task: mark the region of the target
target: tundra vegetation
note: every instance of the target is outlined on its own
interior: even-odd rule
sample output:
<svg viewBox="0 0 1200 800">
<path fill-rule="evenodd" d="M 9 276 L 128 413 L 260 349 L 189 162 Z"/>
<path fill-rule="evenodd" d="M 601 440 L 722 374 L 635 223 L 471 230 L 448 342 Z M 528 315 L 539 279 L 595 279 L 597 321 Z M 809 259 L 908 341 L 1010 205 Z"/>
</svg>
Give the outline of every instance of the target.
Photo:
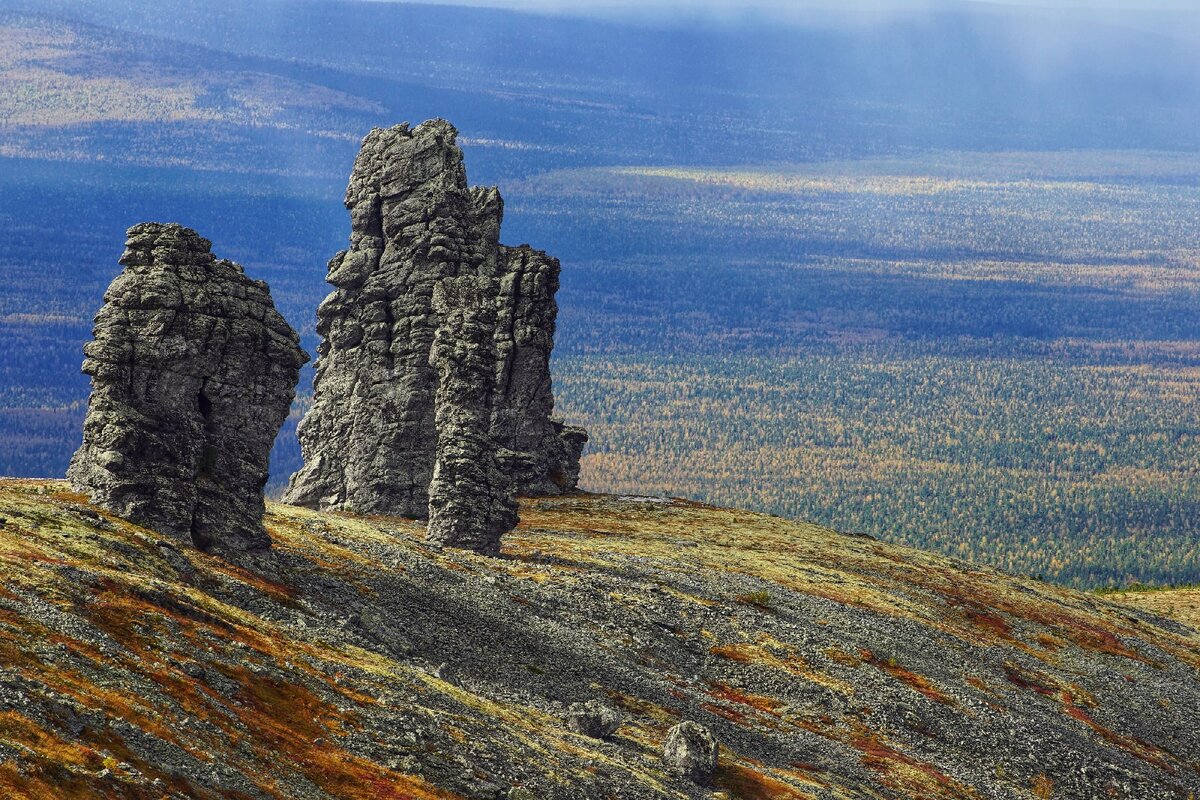
<svg viewBox="0 0 1200 800">
<path fill-rule="evenodd" d="M 460 800 L 487 797 L 602 800 L 614 795 L 659 800 L 852 800 L 1187 797 L 1200 789 L 1197 727 L 1179 723 L 1200 708 L 1196 630 L 1131 605 L 955 562 L 939 556 L 765 515 L 647 497 L 569 496 L 522 501 L 519 528 L 502 538 L 500 559 L 428 544 L 421 522 L 268 504 L 265 523 L 273 548 L 221 557 L 186 546 L 89 505 L 64 482 L 0 480 L 0 662 L 0 793 L 9 798 L 110 797 Z M 769 591 L 769 606 L 743 601 Z"/>
</svg>

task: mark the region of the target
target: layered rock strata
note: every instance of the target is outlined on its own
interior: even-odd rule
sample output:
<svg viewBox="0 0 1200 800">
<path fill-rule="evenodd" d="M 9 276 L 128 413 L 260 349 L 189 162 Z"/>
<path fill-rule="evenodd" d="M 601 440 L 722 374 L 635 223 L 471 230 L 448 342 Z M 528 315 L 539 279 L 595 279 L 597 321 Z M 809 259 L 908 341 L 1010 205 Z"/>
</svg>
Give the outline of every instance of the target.
<svg viewBox="0 0 1200 800">
<path fill-rule="evenodd" d="M 146 223 L 129 228 L 123 269 L 107 290 L 95 320 L 94 339 L 85 346 L 83 371 L 92 377 L 92 392 L 84 425 L 84 442 L 72 459 L 67 478 L 92 501 L 129 520 L 205 550 L 242 551 L 270 546 L 262 521 L 269 452 L 293 400 L 300 368 L 307 360 L 296 333 L 275 309 L 266 283 L 248 278 L 239 265 L 213 256 L 210 241 L 177 224 Z"/>
<path fill-rule="evenodd" d="M 495 280 L 494 379 L 490 431 L 501 469 L 519 494 L 555 494 L 575 487 L 586 432 L 552 419 L 553 399 L 548 361 L 553 343 L 559 262 L 529 247 L 509 248 L 498 243 L 504 204 L 496 188 L 469 188 L 455 128 L 443 120 L 433 120 L 410 130 L 407 125 L 373 130 L 363 141 L 344 200 L 351 217 L 350 247 L 330 260 L 328 278 L 334 289 L 318 309 L 319 352 L 313 402 L 298 431 L 306 465 L 292 477 L 285 499 L 295 505 L 425 518 L 438 443 L 435 408 L 438 377 L 429 359 L 439 321 L 432 302 L 434 286 L 448 277 L 479 276 Z"/>
<path fill-rule="evenodd" d="M 496 369 L 495 333 L 497 284 L 494 279 L 470 276 L 446 279 L 435 286 L 432 301 L 439 320 L 429 361 L 439 376 L 435 398 L 436 456 L 429 491 L 427 540 L 491 555 L 499 554 L 501 535 L 516 526 L 517 516 L 511 479 L 499 469 L 496 447 L 491 435 Z"/>
</svg>

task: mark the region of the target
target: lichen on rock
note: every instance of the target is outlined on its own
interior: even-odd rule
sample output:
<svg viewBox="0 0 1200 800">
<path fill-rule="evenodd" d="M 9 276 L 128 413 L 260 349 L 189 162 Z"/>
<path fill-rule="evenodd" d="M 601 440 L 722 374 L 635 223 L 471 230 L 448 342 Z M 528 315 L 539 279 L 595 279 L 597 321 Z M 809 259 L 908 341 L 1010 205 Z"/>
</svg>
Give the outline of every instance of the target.
<svg viewBox="0 0 1200 800">
<path fill-rule="evenodd" d="M 301 367 L 307 359 L 297 335 L 275 308 L 266 283 L 248 278 L 238 264 L 214 257 L 209 240 L 178 224 L 145 223 L 129 228 L 122 273 L 110 284 L 95 320 L 94 339 L 86 345 L 83 371 L 91 376 L 93 389 L 84 426 L 84 439 L 67 472 L 72 484 L 99 505 L 127 519 L 202 549 L 236 551 L 264 548 L 270 544 L 262 525 L 270 448 L 290 408 Z"/>
<path fill-rule="evenodd" d="M 298 430 L 306 465 L 292 477 L 284 500 L 300 506 L 425 518 L 439 437 L 435 421 L 436 370 L 429 362 L 439 315 L 433 309 L 433 288 L 446 278 L 475 275 L 495 281 L 496 313 L 491 334 L 495 375 L 489 424 L 500 467 L 518 494 L 555 494 L 575 488 L 586 432 L 550 418 L 554 403 L 548 362 L 553 342 L 559 262 L 529 247 L 509 248 L 498 243 L 504 204 L 496 188 L 469 187 L 455 128 L 443 120 L 431 120 L 411 130 L 407 124 L 371 132 L 362 143 L 344 200 L 351 216 L 350 246 L 331 260 L 327 279 L 335 289 L 318 308 L 319 353 L 312 406 Z"/>
</svg>

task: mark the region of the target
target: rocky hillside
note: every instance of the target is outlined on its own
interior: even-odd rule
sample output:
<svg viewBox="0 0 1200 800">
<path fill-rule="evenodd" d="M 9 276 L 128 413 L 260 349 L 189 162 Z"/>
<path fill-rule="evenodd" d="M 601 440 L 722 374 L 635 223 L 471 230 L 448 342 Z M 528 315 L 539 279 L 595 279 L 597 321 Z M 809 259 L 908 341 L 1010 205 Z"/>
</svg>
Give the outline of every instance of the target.
<svg viewBox="0 0 1200 800">
<path fill-rule="evenodd" d="M 1200 587 L 1188 587 L 1169 589 L 1141 589 L 1110 594 L 1110 598 L 1200 629 Z"/>
<path fill-rule="evenodd" d="M 579 495 L 523 502 L 520 528 L 505 538 L 502 559 L 430 547 L 418 522 L 269 506 L 266 524 L 275 547 L 233 563 L 186 547 L 96 510 L 56 481 L 0 481 L 0 547 L 4 564 L 0 602 L 0 795 L 15 798 L 629 798 L 1187 798 L 1199 791 L 1200 635 L 1185 625 L 1129 606 L 778 518 L 655 498 Z M 667 729 L 682 719 L 707 725 L 721 742 L 721 764 L 709 788 L 668 775 L 659 756 Z M 572 702 L 597 701 L 620 713 L 622 725 L 604 741 L 575 733 L 566 722 Z"/>
</svg>

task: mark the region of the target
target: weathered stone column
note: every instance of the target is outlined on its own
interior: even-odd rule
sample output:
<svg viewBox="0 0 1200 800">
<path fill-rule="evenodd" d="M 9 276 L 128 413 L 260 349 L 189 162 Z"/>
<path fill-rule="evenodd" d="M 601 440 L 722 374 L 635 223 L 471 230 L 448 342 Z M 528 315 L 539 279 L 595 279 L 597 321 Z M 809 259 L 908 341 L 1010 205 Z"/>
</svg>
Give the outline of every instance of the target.
<svg viewBox="0 0 1200 800">
<path fill-rule="evenodd" d="M 555 494 L 575 488 L 585 433 L 550 418 L 553 405 L 549 366 L 557 309 L 558 261 L 528 247 L 506 248 L 499 241 L 504 202 L 495 188 L 469 187 L 456 129 L 444 120 L 431 120 L 411 130 L 408 125 L 373 130 L 362 143 L 344 199 L 352 221 L 349 247 L 329 262 L 328 280 L 335 288 L 318 309 L 317 330 L 320 336 L 313 402 L 298 431 L 306 465 L 291 478 L 285 501 L 309 507 L 419 517 L 426 516 L 437 440 L 434 411 L 437 378 L 429 360 L 437 318 L 432 307 L 433 287 L 444 278 L 477 275 L 496 279 L 498 317 L 492 339 L 498 352 L 493 426 L 493 440 L 511 451 L 500 466 L 520 494 Z"/>
<path fill-rule="evenodd" d="M 517 518 L 511 480 L 498 469 L 495 443 L 490 432 L 494 396 L 496 359 L 493 341 L 496 320 L 497 288 L 495 279 L 470 276 L 445 279 L 434 288 L 432 303 L 438 319 L 430 361 L 438 376 L 435 406 L 437 441 L 435 464 L 429 490 L 428 539 L 433 542 L 492 555 L 499 553 L 501 535 L 516 526 Z"/>
<path fill-rule="evenodd" d="M 559 287 L 560 261 L 524 244 L 514 248 L 501 246 L 498 311 L 496 328 L 497 370 L 496 398 L 492 426 L 493 439 L 506 450 L 500 466 L 523 495 L 554 495 L 574 488 L 578 482 L 579 462 L 588 433 L 581 427 L 567 426 L 552 417 L 554 403 L 550 367 L 558 309 L 555 297 Z"/>
<path fill-rule="evenodd" d="M 292 403 L 301 365 L 309 358 L 300 348 L 297 334 L 276 311 L 266 284 L 246 277 L 240 265 L 213 257 L 210 241 L 177 224 L 147 223 L 131 227 L 121 263 L 126 269 L 110 284 L 95 320 L 94 340 L 85 345 L 83 371 L 91 376 L 93 389 L 84 426 L 84 440 L 67 473 L 71 483 L 94 502 L 129 520 L 206 550 L 240 551 L 270 546 L 262 521 L 269 452 Z"/>
</svg>

